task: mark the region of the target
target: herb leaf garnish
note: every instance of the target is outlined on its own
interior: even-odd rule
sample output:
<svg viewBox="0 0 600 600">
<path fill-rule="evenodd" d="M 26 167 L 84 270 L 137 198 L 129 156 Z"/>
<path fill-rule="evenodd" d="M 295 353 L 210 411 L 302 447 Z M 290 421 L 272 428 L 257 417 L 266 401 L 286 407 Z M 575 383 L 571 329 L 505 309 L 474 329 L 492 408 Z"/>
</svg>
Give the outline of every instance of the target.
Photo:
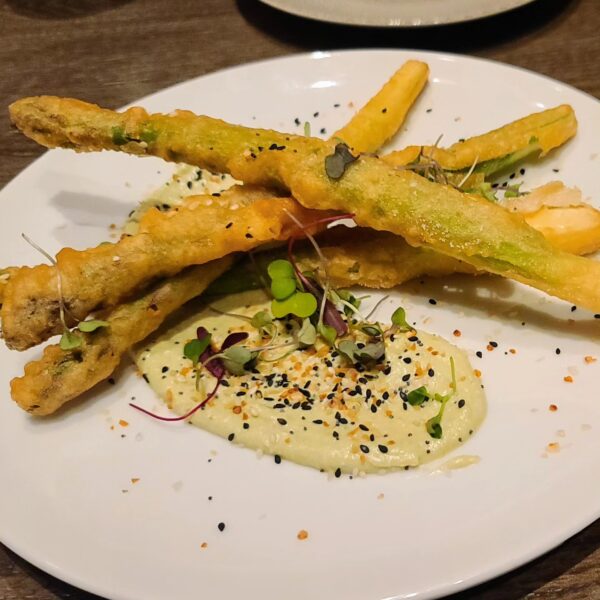
<svg viewBox="0 0 600 600">
<path fill-rule="evenodd" d="M 67 329 L 65 330 L 60 339 L 59 346 L 62 350 L 68 351 L 69 350 L 73 350 L 81 346 L 83 342 L 83 338 L 75 331 L 71 331 Z"/>
<path fill-rule="evenodd" d="M 352 155 L 349 148 L 345 143 L 342 142 L 335 145 L 335 149 L 333 154 L 329 155 L 325 158 L 325 170 L 329 179 L 337 180 L 341 178 L 350 164 L 356 161 L 358 157 Z"/>
<path fill-rule="evenodd" d="M 107 321 L 95 319 L 90 319 L 92 320 L 82 321 L 78 324 L 77 328 L 81 331 L 86 333 L 90 333 L 95 331 L 101 328 L 109 327 L 109 323 Z"/>
<path fill-rule="evenodd" d="M 398 307 L 392 315 L 391 320 L 392 324 L 398 328 L 402 331 L 407 331 L 412 330 L 412 326 L 406 321 L 406 313 L 403 307 Z"/>
</svg>

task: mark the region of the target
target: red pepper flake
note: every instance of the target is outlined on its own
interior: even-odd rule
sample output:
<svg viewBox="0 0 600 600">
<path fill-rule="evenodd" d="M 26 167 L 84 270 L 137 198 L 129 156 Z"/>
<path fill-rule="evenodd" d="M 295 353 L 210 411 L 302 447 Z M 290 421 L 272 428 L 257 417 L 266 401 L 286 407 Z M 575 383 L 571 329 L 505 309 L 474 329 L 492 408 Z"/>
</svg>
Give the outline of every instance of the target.
<svg viewBox="0 0 600 600">
<path fill-rule="evenodd" d="M 299 531 L 297 535 L 297 539 L 302 540 L 304 540 L 308 538 L 308 532 L 305 530 L 303 529 Z"/>
<path fill-rule="evenodd" d="M 573 383 L 573 377 L 569 375 L 563 378 L 564 382 L 571 383 Z"/>
<path fill-rule="evenodd" d="M 479 378 L 480 378 L 482 374 L 480 370 L 476 369 L 474 371 L 475 376 Z"/>
<path fill-rule="evenodd" d="M 556 412 L 558 409 L 557 405 L 553 404 L 550 404 L 549 407 L 549 411 L 554 412 Z"/>
<path fill-rule="evenodd" d="M 596 358 L 588 355 L 584 357 L 584 361 L 588 364 L 590 364 L 596 362 L 597 360 Z"/>
<path fill-rule="evenodd" d="M 453 331 L 453 335 L 456 337 L 460 337 L 462 334 L 462 332 L 460 330 L 456 329 Z"/>
<path fill-rule="evenodd" d="M 204 542 L 200 545 L 201 549 L 206 549 L 208 546 L 207 542 Z"/>
<path fill-rule="evenodd" d="M 559 452 L 560 448 L 560 444 L 557 442 L 552 442 L 547 445 L 547 450 L 548 452 L 552 452 L 554 453 Z"/>
<path fill-rule="evenodd" d="M 517 350 L 513 348 L 510 348 L 509 351 L 511 354 L 516 354 L 517 352 Z"/>
<path fill-rule="evenodd" d="M 126 427 L 130 424 L 128 422 L 122 419 L 119 420 L 119 425 L 122 427 Z"/>
<path fill-rule="evenodd" d="M 134 484 L 138 483 L 140 480 L 140 478 L 131 478 L 131 483 Z"/>
<path fill-rule="evenodd" d="M 494 350 L 494 346 L 493 346 L 490 344 L 489 343 L 486 347 L 487 350 L 491 352 L 492 351 Z"/>
<path fill-rule="evenodd" d="M 242 410 L 241 406 L 237 405 L 235 406 L 234 406 L 232 410 L 234 414 L 240 414 Z"/>
</svg>

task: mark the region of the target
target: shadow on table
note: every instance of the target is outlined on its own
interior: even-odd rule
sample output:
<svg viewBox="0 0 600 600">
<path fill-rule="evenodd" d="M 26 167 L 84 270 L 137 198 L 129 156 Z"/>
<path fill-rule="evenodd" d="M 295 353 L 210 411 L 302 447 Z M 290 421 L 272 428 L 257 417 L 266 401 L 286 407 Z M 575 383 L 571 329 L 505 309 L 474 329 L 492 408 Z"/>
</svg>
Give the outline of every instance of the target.
<svg viewBox="0 0 600 600">
<path fill-rule="evenodd" d="M 133 1 L 131 0 L 6 0 L 9 9 L 18 14 L 28 17 L 39 19 L 60 19 L 60 20 L 91 15 L 113 9 Z"/>
<path fill-rule="evenodd" d="M 307 49 L 352 48 L 374 47 L 424 49 L 458 52 L 469 52 L 492 45 L 496 46 L 550 26 L 554 20 L 575 10 L 580 0 L 537 0 L 520 8 L 498 15 L 469 22 L 443 26 L 393 28 L 362 27 L 333 24 L 295 16 L 270 7 L 257 0 L 236 0 L 239 11 L 248 22 L 268 35 Z"/>
</svg>

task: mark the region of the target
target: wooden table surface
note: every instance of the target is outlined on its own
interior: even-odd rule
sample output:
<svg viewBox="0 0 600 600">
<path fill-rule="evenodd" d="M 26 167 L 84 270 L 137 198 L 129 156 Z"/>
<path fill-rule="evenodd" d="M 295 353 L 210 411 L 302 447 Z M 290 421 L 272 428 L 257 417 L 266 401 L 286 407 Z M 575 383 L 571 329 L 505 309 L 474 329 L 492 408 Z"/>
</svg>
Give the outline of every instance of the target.
<svg viewBox="0 0 600 600">
<path fill-rule="evenodd" d="M 45 93 L 86 98 L 104 105 L 118 106 L 175 83 L 235 64 L 308 50 L 359 47 L 421 48 L 464 53 L 487 57 L 531 69 L 568 83 L 600 98 L 600 0 L 538 0 L 516 11 L 469 24 L 419 29 L 363 29 L 324 24 L 289 16 L 252 0 L 0 0 L 0 188 L 42 152 L 39 147 L 10 129 L 4 107 L 18 97 Z M 458 599 L 581 599 L 600 598 L 600 520 L 549 554 L 514 572 L 453 598 Z M 0 545 L 0 600 L 91 599 L 95 597 L 48 576 Z"/>
</svg>

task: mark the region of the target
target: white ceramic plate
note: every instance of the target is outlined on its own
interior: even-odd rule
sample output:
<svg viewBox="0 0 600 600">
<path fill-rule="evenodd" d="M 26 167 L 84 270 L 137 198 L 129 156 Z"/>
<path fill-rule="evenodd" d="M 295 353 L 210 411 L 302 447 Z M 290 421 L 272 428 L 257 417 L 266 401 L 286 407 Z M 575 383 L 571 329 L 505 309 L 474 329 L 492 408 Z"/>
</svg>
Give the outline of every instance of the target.
<svg viewBox="0 0 600 600">
<path fill-rule="evenodd" d="M 130 397 L 152 407 L 152 391 L 126 367 L 113 385 L 104 384 L 55 418 L 40 420 L 29 418 L 9 400 L 8 382 L 37 351 L 20 354 L 0 349 L 2 369 L 0 416 L 0 532 L 2 542 L 39 567 L 82 588 L 117 600 L 189 599 L 194 598 L 263 600 L 272 598 L 369 600 L 436 596 L 466 588 L 531 560 L 569 537 L 600 516 L 600 480 L 590 474 L 600 471 L 600 404 L 597 399 L 600 363 L 586 364 L 583 356 L 597 354 L 600 322 L 584 311 L 500 279 L 460 277 L 410 285 L 393 294 L 385 310 L 401 303 L 420 327 L 454 340 L 470 351 L 474 366 L 482 371 L 489 399 L 489 415 L 481 430 L 458 453 L 480 456 L 480 463 L 461 471 L 439 472 L 439 465 L 363 479 L 330 479 L 314 470 L 262 457 L 192 427 L 153 421 L 127 407 Z M 311 121 L 313 132 L 334 132 L 366 100 L 406 58 L 421 58 L 431 65 L 431 83 L 414 109 L 397 145 L 434 142 L 441 132 L 447 144 L 547 107 L 569 101 L 577 112 L 581 132 L 567 148 L 525 172 L 526 187 L 558 177 L 592 195 L 600 190 L 600 105 L 596 100 L 560 83 L 517 69 L 476 59 L 430 53 L 395 51 L 353 51 L 295 56 L 238 67 L 178 85 L 139 101 L 150 110 L 168 111 L 180 106 L 240 123 L 298 131 L 293 119 Z M 37 263 L 40 257 L 19 238 L 23 231 L 52 253 L 65 245 L 90 246 L 106 238 L 109 225 L 122 221 L 138 199 L 165 179 L 171 167 L 155 159 L 142 160 L 117 154 L 82 155 L 53 150 L 31 165 L 1 192 L 0 253 L 2 264 Z M 295 537 L 302 528 L 310 533 L 304 542 Z M 560 452 L 548 452 L 548 443 L 559 443 Z M 495 351 L 485 350 L 489 341 L 498 342 Z"/>
<path fill-rule="evenodd" d="M 501 13 L 529 3 L 534 0 L 325 0 L 262 0 L 263 2 L 280 10 L 300 16 L 318 20 L 344 24 L 386 27 L 439 25 L 472 20 Z"/>
</svg>

